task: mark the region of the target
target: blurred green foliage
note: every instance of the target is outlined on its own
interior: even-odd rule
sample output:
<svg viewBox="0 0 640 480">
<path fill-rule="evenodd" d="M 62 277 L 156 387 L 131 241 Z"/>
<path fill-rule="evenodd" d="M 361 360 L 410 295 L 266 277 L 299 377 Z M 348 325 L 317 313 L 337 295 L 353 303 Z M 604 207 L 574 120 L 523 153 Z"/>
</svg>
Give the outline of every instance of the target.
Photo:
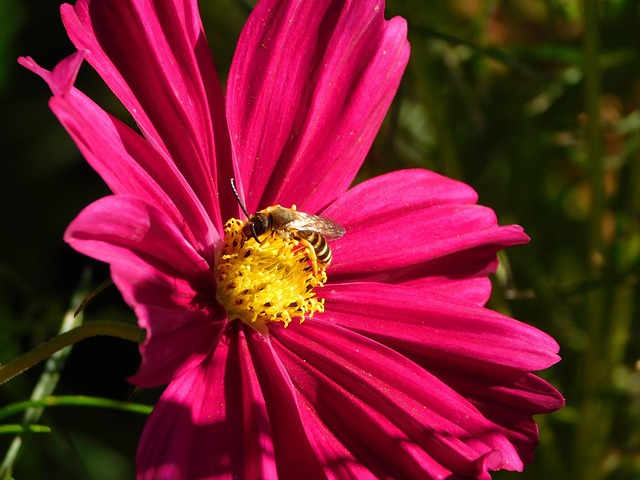
<svg viewBox="0 0 640 480">
<path fill-rule="evenodd" d="M 424 167 L 464 180 L 479 192 L 481 203 L 494 208 L 503 224 L 523 224 L 533 242 L 506 251 L 490 306 L 547 331 L 560 342 L 563 362 L 543 374 L 566 395 L 567 408 L 540 419 L 541 441 L 534 463 L 519 477 L 534 479 L 640 479 L 640 353 L 639 292 L 640 227 L 640 0 L 388 0 L 386 16 L 401 15 L 408 19 L 413 54 L 399 93 L 358 180 L 399 168 Z M 0 361 L 5 362 L 55 334 L 84 269 L 91 268 L 96 286 L 109 275 L 106 267 L 71 251 L 61 240 L 64 228 L 84 206 L 108 192 L 46 107 L 49 92 L 42 81 L 16 64 L 17 55 L 31 55 L 48 68 L 73 51 L 59 20 L 57 1 L 5 0 L 0 3 L 0 135 L 2 139 L 0 269 Z M 145 420 L 140 414 L 64 407 L 46 410 L 42 422 L 54 431 L 33 435 L 23 448 L 15 469 L 15 478 L 131 478 L 136 444 Z M 74 347 L 56 394 L 93 395 L 125 401 L 133 390 L 124 378 L 137 370 L 137 346 L 113 339 L 90 339 Z M 238 35 L 252 5 L 235 0 L 200 0 L 202 13 L 212 51 L 223 78 L 227 73 Z M 89 305 L 87 317 L 134 320 L 113 287 Z M 77 85 L 112 113 L 127 115 L 87 65 L 82 70 Z M 0 405 L 28 399 L 41 369 L 34 369 L 0 388 Z M 139 401 L 153 403 L 159 392 L 142 392 Z M 499 473 L 495 478 L 515 478 L 517 474 Z M 9 443 L 0 437 L 0 452 Z"/>
</svg>

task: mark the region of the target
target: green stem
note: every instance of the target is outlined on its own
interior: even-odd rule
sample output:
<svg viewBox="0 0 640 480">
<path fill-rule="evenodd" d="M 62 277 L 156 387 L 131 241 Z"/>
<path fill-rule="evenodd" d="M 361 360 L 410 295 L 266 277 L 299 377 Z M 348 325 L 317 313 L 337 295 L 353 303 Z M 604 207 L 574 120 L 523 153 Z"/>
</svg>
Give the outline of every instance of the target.
<svg viewBox="0 0 640 480">
<path fill-rule="evenodd" d="M 588 115 L 587 136 L 589 155 L 591 196 L 592 194 L 590 236 L 590 263 L 592 267 L 592 273 L 600 274 L 604 262 L 605 250 L 602 225 L 605 208 L 604 159 L 603 135 L 600 110 L 601 110 L 601 75 L 599 63 L 599 25 L 597 5 L 597 0 L 584 0 L 585 30 L 585 74 L 586 102 Z"/>
<path fill-rule="evenodd" d="M 140 343 L 144 338 L 144 330 L 136 326 L 117 321 L 101 320 L 81 325 L 71 330 L 61 334 L 40 345 L 23 355 L 0 367 L 0 385 L 19 374 L 49 357 L 53 354 L 84 339 L 95 336 L 111 336 L 133 341 Z"/>
<path fill-rule="evenodd" d="M 604 454 L 602 441 L 606 438 L 610 423 L 610 415 L 603 397 L 603 391 L 609 386 L 610 376 L 604 350 L 608 342 L 607 333 L 604 329 L 604 321 L 606 313 L 607 295 L 605 288 L 594 288 L 589 293 L 586 300 L 586 330 L 590 343 L 584 355 L 583 371 L 581 378 L 581 386 L 583 401 L 581 407 L 581 419 L 578 427 L 574 456 L 574 477 L 589 480 L 595 480 L 603 477 L 602 462 Z M 590 277 L 593 282 L 602 277 L 606 261 L 606 248 L 602 229 L 605 205 L 603 135 L 600 115 L 601 75 L 599 60 L 600 43 L 598 9 L 598 0 L 582 0 L 585 26 L 584 43 L 585 98 L 588 116 L 587 133 L 587 142 L 590 171 L 590 185 L 592 201 L 589 230 L 588 261 Z"/>
<path fill-rule="evenodd" d="M 51 433 L 51 428 L 47 426 L 41 425 L 29 425 L 25 426 L 12 424 L 14 425 L 4 425 L 0 426 L 0 435 L 15 434 L 21 435 L 27 433 Z"/>
<path fill-rule="evenodd" d="M 4 366 L 0 366 L 0 377 L 5 381 L 49 356 L 42 373 L 30 397 L 31 401 L 39 402 L 51 395 L 56 387 L 64 364 L 71 350 L 71 344 L 84 338 L 96 335 L 112 335 L 133 340 L 140 340 L 144 335 L 144 331 L 130 325 L 113 322 L 95 322 L 82 329 L 78 327 L 82 324 L 84 314 L 78 306 L 86 304 L 86 287 L 89 280 L 89 275 L 87 271 L 81 280 L 79 289 L 73 296 L 70 308 L 64 316 L 59 332 L 59 336 L 25 355 Z M 34 406 L 26 410 L 23 416 L 22 423 L 24 430 L 15 437 L 11 443 L 0 466 L 0 478 L 10 478 L 13 467 L 22 446 L 34 426 L 37 432 L 37 425 L 44 411 L 44 406 Z M 122 335 L 127 329 L 128 333 Z"/>
<path fill-rule="evenodd" d="M 119 401 L 98 397 L 94 397 L 77 395 L 71 396 L 48 396 L 38 400 L 30 400 L 14 403 L 0 409 L 0 420 L 10 417 L 30 408 L 52 407 L 65 406 L 74 406 L 113 409 L 148 415 L 153 410 L 151 406 L 142 404 Z"/>
<path fill-rule="evenodd" d="M 31 394 L 31 400 L 37 401 L 51 394 L 55 389 L 60 377 L 60 373 L 70 352 L 70 347 L 54 353 L 47 361 L 38 381 Z M 14 437 L 0 466 L 0 478 L 10 478 L 13 467 L 24 441 L 28 438 L 30 427 L 38 423 L 44 411 L 44 407 L 35 407 L 25 411 L 21 422 L 26 431 Z M 86 294 L 86 287 L 89 281 L 89 271 L 83 275 L 78 289 L 72 299 L 70 308 L 64 316 L 58 333 L 62 334 L 82 324 L 84 314 L 74 315 L 73 311 Z"/>
<path fill-rule="evenodd" d="M 113 281 L 109 278 L 101 283 L 98 287 L 88 294 L 80 304 L 73 315 L 76 316 L 83 312 L 87 304 L 97 295 L 110 286 L 113 285 Z"/>
<path fill-rule="evenodd" d="M 428 49 L 423 47 L 416 54 L 410 63 L 410 67 L 415 78 L 419 97 L 429 116 L 430 123 L 436 137 L 436 144 L 438 151 L 439 160 L 444 174 L 450 177 L 462 180 L 462 170 L 459 163 L 455 142 L 449 127 L 449 123 L 446 118 L 446 113 L 442 107 L 442 102 L 439 102 L 434 93 L 437 89 L 430 74 L 431 68 L 428 67 L 429 55 Z M 414 45 L 418 44 L 419 40 L 415 38 Z"/>
</svg>

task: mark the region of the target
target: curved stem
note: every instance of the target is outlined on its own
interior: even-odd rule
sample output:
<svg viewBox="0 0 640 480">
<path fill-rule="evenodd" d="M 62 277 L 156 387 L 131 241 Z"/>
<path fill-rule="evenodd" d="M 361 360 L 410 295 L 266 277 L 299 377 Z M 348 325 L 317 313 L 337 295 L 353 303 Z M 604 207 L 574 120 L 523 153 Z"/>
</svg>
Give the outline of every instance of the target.
<svg viewBox="0 0 640 480">
<path fill-rule="evenodd" d="M 11 425 L 0 425 L 0 435 L 13 434 L 38 433 L 51 433 L 51 428 L 47 426 L 43 425 L 29 425 L 25 426 L 13 424 Z"/>
<path fill-rule="evenodd" d="M 610 426 L 610 413 L 603 395 L 610 380 L 610 373 L 604 360 L 608 333 L 605 327 L 609 302 L 607 290 L 604 286 L 590 290 L 586 300 L 586 332 L 591 343 L 584 353 L 583 374 L 581 378 L 582 401 L 581 410 L 581 420 L 577 430 L 574 464 L 574 477 L 588 480 L 598 480 L 604 477 L 602 466 L 604 453 L 602 440 L 607 437 Z M 598 0 L 582 0 L 585 26 L 584 41 L 584 62 L 586 105 L 588 114 L 587 133 L 588 156 L 590 169 L 591 204 L 588 261 L 590 277 L 592 281 L 602 278 L 606 266 L 607 258 L 606 246 L 602 229 L 605 206 L 603 136 L 600 114 L 601 84 L 601 74 L 599 62 L 600 48 Z"/>
<path fill-rule="evenodd" d="M 56 352 L 75 343 L 86 338 L 103 335 L 116 337 L 141 343 L 144 339 L 145 331 L 137 326 L 115 321 L 103 320 L 80 325 L 80 326 L 61 334 L 38 346 L 21 356 L 0 367 L 0 385 L 19 374 L 49 357 Z"/>
<path fill-rule="evenodd" d="M 31 400 L 39 400 L 53 393 L 60 377 L 60 373 L 70 352 L 71 347 L 67 347 L 51 355 L 46 362 L 40 377 L 31 394 Z M 16 435 L 9 446 L 0 467 L 0 478 L 10 477 L 15 462 L 25 439 L 32 433 L 30 427 L 38 424 L 43 413 L 44 407 L 29 408 L 24 412 L 21 424 L 25 428 L 24 432 Z M 73 315 L 73 310 L 86 294 L 86 290 L 90 277 L 90 273 L 87 269 L 81 277 L 79 286 L 71 300 L 71 306 L 64 316 L 59 329 L 59 334 L 69 331 L 83 323 L 84 314 L 80 312 L 77 316 Z"/>
<path fill-rule="evenodd" d="M 150 414 L 153 407 L 149 405 L 113 400 L 105 398 L 79 395 L 64 395 L 62 396 L 48 396 L 38 400 L 30 400 L 14 403 L 0 409 L 0 421 L 31 408 L 69 406 L 75 406 L 119 410 L 136 413 L 141 413 L 146 415 Z"/>
</svg>

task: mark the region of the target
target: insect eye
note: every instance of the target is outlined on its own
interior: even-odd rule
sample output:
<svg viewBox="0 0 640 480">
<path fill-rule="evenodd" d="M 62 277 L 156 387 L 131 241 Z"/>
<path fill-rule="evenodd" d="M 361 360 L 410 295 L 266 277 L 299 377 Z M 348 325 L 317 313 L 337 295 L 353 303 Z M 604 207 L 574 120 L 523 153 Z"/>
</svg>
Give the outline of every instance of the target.
<svg viewBox="0 0 640 480">
<path fill-rule="evenodd" d="M 243 228 L 242 231 L 243 235 L 247 238 L 252 237 L 253 235 L 252 225 L 254 225 L 250 222 L 247 222 Z"/>
<path fill-rule="evenodd" d="M 270 225 L 269 218 L 265 215 L 251 215 L 250 221 L 253 225 L 254 232 L 258 235 L 262 235 L 270 229 Z"/>
</svg>

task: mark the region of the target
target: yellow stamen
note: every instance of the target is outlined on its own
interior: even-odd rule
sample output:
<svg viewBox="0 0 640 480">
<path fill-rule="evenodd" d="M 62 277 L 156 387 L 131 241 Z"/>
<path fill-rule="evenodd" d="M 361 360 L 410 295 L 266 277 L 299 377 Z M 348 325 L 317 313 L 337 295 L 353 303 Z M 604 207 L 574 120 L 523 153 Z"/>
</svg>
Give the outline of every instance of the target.
<svg viewBox="0 0 640 480">
<path fill-rule="evenodd" d="M 305 317 L 312 317 L 315 312 L 324 312 L 324 299 L 317 298 L 313 288 L 323 286 L 327 279 L 324 265 L 318 265 L 316 272 L 312 265 L 315 253 L 311 247 L 303 244 L 291 235 L 287 238 L 274 232 L 261 239 L 261 243 L 256 242 L 254 238 L 245 238 L 242 233 L 243 221 L 231 218 L 225 225 L 225 242 L 217 270 L 217 299 L 226 309 L 230 320 L 238 319 L 265 333 L 267 322 L 283 322 L 286 327 L 292 319 L 297 318 L 302 322 Z"/>
</svg>

